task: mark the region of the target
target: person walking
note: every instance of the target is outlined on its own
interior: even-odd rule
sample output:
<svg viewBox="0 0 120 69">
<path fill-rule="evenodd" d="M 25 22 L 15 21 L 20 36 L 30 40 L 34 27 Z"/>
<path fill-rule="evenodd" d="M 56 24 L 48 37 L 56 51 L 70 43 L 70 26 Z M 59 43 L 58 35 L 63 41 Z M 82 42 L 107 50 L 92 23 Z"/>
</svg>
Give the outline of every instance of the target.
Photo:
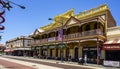
<svg viewBox="0 0 120 69">
<path fill-rule="evenodd" d="M 86 66 L 87 62 L 87 55 L 84 55 L 84 63 Z"/>
</svg>

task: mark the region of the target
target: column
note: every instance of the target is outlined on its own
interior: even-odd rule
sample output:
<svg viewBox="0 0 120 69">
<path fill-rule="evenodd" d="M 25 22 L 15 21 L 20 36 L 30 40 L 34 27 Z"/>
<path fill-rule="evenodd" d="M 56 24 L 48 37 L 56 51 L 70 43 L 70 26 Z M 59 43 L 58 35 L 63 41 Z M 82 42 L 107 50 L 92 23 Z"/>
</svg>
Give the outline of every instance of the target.
<svg viewBox="0 0 120 69">
<path fill-rule="evenodd" d="M 80 40 L 79 43 L 78 50 L 79 48 L 78 53 L 78 58 L 82 57 L 82 46 L 80 44 Z"/>
</svg>

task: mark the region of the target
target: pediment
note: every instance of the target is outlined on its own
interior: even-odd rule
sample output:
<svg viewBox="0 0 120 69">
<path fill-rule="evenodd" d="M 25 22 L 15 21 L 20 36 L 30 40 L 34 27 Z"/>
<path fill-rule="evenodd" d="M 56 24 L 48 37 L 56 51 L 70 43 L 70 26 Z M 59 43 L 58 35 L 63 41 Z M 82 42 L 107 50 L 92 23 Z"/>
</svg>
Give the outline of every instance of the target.
<svg viewBox="0 0 120 69">
<path fill-rule="evenodd" d="M 39 30 L 37 28 L 34 33 L 34 35 L 40 34 Z"/>
<path fill-rule="evenodd" d="M 65 26 L 67 26 L 75 24 L 80 24 L 80 21 L 74 17 L 72 16 L 71 16 L 66 23 Z"/>
</svg>

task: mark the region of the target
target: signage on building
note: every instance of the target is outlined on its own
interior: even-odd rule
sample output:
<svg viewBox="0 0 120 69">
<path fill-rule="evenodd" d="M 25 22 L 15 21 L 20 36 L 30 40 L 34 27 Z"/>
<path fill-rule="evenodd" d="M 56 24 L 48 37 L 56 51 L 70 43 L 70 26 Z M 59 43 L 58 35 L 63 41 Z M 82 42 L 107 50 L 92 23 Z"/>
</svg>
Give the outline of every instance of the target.
<svg viewBox="0 0 120 69">
<path fill-rule="evenodd" d="M 116 67 L 120 67 L 120 62 L 118 61 L 108 61 L 104 60 L 103 64 L 106 66 L 111 66 Z"/>
<path fill-rule="evenodd" d="M 51 37 L 53 38 L 48 38 L 48 42 L 53 41 L 55 41 L 55 37 Z"/>
<path fill-rule="evenodd" d="M 97 50 L 97 48 L 95 47 L 88 48 L 90 47 L 86 48 L 83 48 L 83 51 L 88 50 Z M 99 47 L 99 49 L 100 49 L 100 48 Z"/>
<path fill-rule="evenodd" d="M 31 50 L 31 48 L 15 48 L 12 50 Z"/>
<path fill-rule="evenodd" d="M 49 46 L 50 49 L 54 49 L 56 47 L 54 46 Z"/>
<path fill-rule="evenodd" d="M 105 45 L 107 46 L 103 46 L 103 49 L 106 50 L 120 50 L 120 45 L 109 45 L 111 46 Z"/>
</svg>

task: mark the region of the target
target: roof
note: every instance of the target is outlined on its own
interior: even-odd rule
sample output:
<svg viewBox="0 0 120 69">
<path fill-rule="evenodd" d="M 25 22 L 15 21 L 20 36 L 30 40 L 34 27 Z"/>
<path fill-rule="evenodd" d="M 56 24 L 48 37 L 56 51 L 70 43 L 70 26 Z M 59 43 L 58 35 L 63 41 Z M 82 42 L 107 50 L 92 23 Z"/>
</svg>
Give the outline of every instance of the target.
<svg viewBox="0 0 120 69">
<path fill-rule="evenodd" d="M 108 40 L 103 44 L 120 44 L 120 39 L 114 39 L 112 40 Z"/>
<path fill-rule="evenodd" d="M 66 12 L 62 14 L 55 16 L 54 19 L 53 23 L 51 23 L 48 25 L 44 26 L 39 29 L 41 29 L 45 31 L 50 30 L 55 28 L 60 27 L 63 25 L 59 23 L 63 23 L 65 24 L 70 17 L 73 16 L 78 19 L 81 20 L 89 18 L 97 15 L 102 14 L 102 12 L 107 11 L 105 10 L 109 10 L 108 6 L 106 4 L 102 4 L 104 5 L 99 6 L 96 8 L 91 9 L 80 13 L 75 15 L 74 14 L 74 9 L 69 10 Z M 61 22 L 61 21 L 62 21 L 63 22 Z"/>
<path fill-rule="evenodd" d="M 62 24 L 61 23 L 65 24 L 68 19 L 72 16 L 74 16 L 74 9 L 72 9 L 64 13 L 54 17 L 54 19 L 53 23 L 50 24 L 40 28 L 41 29 L 46 31 L 47 30 L 48 30 L 62 26 Z M 61 21 L 62 21 L 63 22 L 61 22 Z"/>
</svg>

